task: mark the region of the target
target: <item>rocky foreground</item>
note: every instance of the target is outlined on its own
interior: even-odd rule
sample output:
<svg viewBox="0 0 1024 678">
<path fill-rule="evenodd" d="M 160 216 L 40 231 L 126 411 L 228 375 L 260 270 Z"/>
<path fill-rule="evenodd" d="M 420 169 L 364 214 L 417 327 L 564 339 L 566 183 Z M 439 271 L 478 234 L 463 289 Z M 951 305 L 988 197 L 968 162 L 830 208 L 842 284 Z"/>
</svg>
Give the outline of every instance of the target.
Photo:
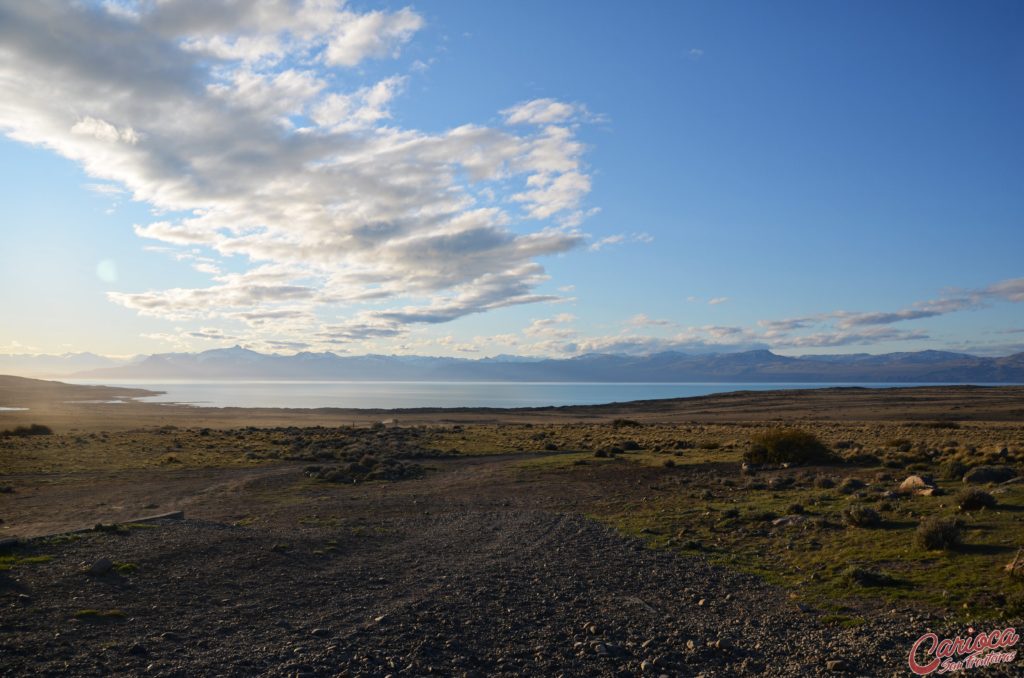
<svg viewBox="0 0 1024 678">
<path fill-rule="evenodd" d="M 71 539 L 35 540 L 6 552 L 33 565 L 14 566 L 0 581 L 0 671 L 3 675 L 308 676 L 496 675 L 579 676 L 731 676 L 906 675 L 906 654 L 914 639 L 940 622 L 911 609 L 884 610 L 856 628 L 844 628 L 762 580 L 711 566 L 701 558 L 647 548 L 563 507 L 589 488 L 533 485 L 502 476 L 503 459 L 451 463 L 452 467 L 418 480 L 326 489 L 317 502 L 323 513 L 289 517 L 289 481 L 305 482 L 298 466 L 289 480 L 278 473 L 264 490 L 280 511 L 270 526 L 172 519 L 118 530 L 88 532 Z"/>
</svg>

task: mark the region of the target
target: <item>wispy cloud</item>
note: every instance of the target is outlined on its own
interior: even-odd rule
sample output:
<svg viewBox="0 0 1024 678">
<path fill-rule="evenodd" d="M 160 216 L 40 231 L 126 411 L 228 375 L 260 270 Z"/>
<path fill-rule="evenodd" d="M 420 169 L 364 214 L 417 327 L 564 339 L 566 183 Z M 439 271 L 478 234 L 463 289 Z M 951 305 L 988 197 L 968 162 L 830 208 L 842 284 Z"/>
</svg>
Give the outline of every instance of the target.
<svg viewBox="0 0 1024 678">
<path fill-rule="evenodd" d="M 654 238 L 650 234 L 643 232 L 635 232 L 628 234 L 616 234 L 604 237 L 592 243 L 588 248 L 592 251 L 599 251 L 610 246 L 619 245 L 627 243 L 648 243 L 653 242 Z"/>
</svg>

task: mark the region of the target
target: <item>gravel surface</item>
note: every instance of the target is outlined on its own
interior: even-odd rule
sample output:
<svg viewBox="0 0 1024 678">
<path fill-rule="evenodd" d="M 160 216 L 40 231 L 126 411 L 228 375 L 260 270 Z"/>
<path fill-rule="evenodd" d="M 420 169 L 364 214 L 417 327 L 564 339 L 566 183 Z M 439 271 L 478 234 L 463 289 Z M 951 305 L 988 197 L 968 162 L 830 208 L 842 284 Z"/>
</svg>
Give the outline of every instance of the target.
<svg viewBox="0 0 1024 678">
<path fill-rule="evenodd" d="M 30 600 L 9 596 L 0 635 L 4 675 L 372 675 L 709 675 L 905 675 L 904 651 L 927 624 L 901 613 L 856 629 L 836 630 L 759 580 L 714 568 L 698 559 L 649 550 L 582 517 L 537 511 L 466 511 L 383 520 L 373 531 L 266 532 L 197 521 L 171 523 L 122 535 L 90 534 L 71 544 L 33 548 L 33 554 L 55 554 L 55 560 L 26 570 L 16 588 Z M 82 571 L 101 557 L 138 566 L 134 572 L 90 575 Z M 80 610 L 121 611 L 125 616 L 90 620 L 73 616 Z"/>
<path fill-rule="evenodd" d="M 578 485 L 524 482 L 503 471 L 512 459 L 459 462 L 424 479 L 346 487 L 315 485 L 311 500 L 321 513 L 310 516 L 308 502 L 293 509 L 289 492 L 273 493 L 278 512 L 269 523 L 245 526 L 203 520 L 165 521 L 120 532 L 89 532 L 63 544 L 39 539 L 6 552 L 21 557 L 52 556 L 48 562 L 18 565 L 0 578 L 0 675 L 295 676 L 562 676 L 732 676 L 907 675 L 906 654 L 915 638 L 942 623 L 909 609 L 876 612 L 861 626 L 843 629 L 764 581 L 710 565 L 700 558 L 651 549 L 572 511 L 573 500 L 598 491 L 607 477 Z M 276 470 L 267 483 L 309 483 L 295 467 L 289 476 Z M 105 557 L 115 568 L 103 574 L 85 573 Z"/>
</svg>

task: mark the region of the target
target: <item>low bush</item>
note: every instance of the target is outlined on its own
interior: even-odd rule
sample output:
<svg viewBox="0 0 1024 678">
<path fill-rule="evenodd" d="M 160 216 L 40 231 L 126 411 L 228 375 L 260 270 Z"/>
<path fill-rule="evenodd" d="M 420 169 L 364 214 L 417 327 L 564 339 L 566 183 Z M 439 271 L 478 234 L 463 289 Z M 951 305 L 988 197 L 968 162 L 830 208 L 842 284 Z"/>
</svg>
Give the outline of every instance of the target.
<svg viewBox="0 0 1024 678">
<path fill-rule="evenodd" d="M 915 542 L 918 547 L 927 550 L 952 550 L 961 543 L 961 525 L 958 520 L 951 518 L 944 518 L 933 516 L 922 521 L 915 534 Z"/>
<path fill-rule="evenodd" d="M 846 478 L 839 484 L 838 489 L 842 494 L 852 494 L 866 487 L 866 483 L 865 483 L 859 479 L 852 477 Z"/>
<path fill-rule="evenodd" d="M 844 581 L 849 584 L 865 587 L 890 586 L 896 583 L 892 577 L 882 572 L 856 566 L 852 566 L 843 571 L 841 576 Z"/>
<path fill-rule="evenodd" d="M 967 472 L 968 468 L 963 462 L 957 459 L 951 459 L 942 463 L 939 468 L 939 474 L 942 479 L 951 481 L 962 479 L 963 475 Z"/>
<path fill-rule="evenodd" d="M 882 522 L 880 514 L 874 509 L 863 505 L 854 505 L 846 508 L 842 511 L 842 515 L 844 523 L 853 527 L 869 528 L 879 526 Z"/>
<path fill-rule="evenodd" d="M 961 512 L 969 511 L 973 511 L 985 508 L 992 508 L 997 505 L 997 501 L 995 497 L 987 492 L 979 489 L 965 489 L 956 496 L 958 507 Z"/>
<path fill-rule="evenodd" d="M 21 426 L 11 429 L 0 431 L 0 437 L 23 437 L 41 435 L 51 435 L 53 432 L 51 428 L 47 426 L 39 424 L 31 424 L 29 427 Z"/>
<path fill-rule="evenodd" d="M 744 455 L 744 461 L 751 463 L 791 463 L 795 464 L 834 463 L 836 459 L 829 449 L 812 433 L 797 428 L 781 428 L 769 431 L 753 438 L 751 447 Z"/>
</svg>

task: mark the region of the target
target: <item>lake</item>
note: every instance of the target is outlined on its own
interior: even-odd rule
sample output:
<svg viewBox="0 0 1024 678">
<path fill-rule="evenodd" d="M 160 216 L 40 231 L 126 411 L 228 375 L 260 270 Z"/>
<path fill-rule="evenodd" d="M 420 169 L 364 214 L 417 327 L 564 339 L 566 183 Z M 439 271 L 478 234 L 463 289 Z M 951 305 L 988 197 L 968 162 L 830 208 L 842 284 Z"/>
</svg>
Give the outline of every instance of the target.
<svg viewBox="0 0 1024 678">
<path fill-rule="evenodd" d="M 179 382 L 66 380 L 68 383 L 134 387 L 166 392 L 162 395 L 140 399 L 146 402 L 172 402 L 217 407 L 321 408 L 327 407 L 350 408 L 485 407 L 505 408 L 595 404 L 640 400 L 688 397 L 743 390 L 799 389 L 844 386 L 879 388 L 925 385 L 909 384 L 707 383 L 561 383 L 511 382 L 378 382 L 302 381 Z"/>
</svg>

